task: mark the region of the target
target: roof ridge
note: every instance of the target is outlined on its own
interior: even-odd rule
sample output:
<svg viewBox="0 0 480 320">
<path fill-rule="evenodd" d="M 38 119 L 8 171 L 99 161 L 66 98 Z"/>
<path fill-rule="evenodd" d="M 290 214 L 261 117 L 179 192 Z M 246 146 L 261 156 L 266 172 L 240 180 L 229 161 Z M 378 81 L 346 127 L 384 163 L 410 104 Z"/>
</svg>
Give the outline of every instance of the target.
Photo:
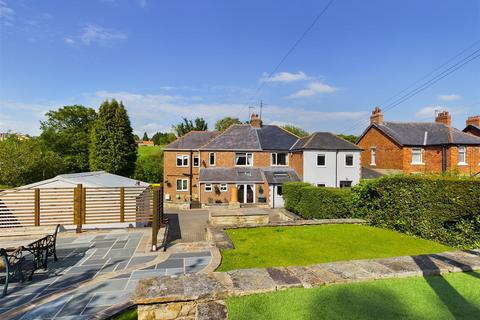
<svg viewBox="0 0 480 320">
<path fill-rule="evenodd" d="M 318 132 L 313 132 L 309 137 L 309 138 L 305 144 L 303 146 L 303 148 L 309 147 L 307 146 L 310 144 L 314 137 L 317 133 Z"/>
</svg>

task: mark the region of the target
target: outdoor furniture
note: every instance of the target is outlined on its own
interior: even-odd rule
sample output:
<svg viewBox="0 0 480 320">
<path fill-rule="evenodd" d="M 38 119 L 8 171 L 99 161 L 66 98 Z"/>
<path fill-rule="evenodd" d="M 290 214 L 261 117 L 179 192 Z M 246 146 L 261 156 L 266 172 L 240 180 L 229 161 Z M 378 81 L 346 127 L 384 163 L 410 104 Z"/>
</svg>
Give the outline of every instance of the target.
<svg viewBox="0 0 480 320">
<path fill-rule="evenodd" d="M 56 262 L 58 259 L 56 253 L 56 240 L 60 225 L 56 225 L 53 230 L 52 227 L 35 229 L 35 227 L 30 228 L 22 228 L 22 232 L 15 237 L 11 236 L 19 231 L 4 232 L 0 238 L 0 254 L 2 258 L 4 267 L 0 265 L 1 269 L 6 271 L 0 272 L 0 276 L 5 276 L 4 296 L 6 295 L 8 284 L 11 279 L 16 278 L 23 281 L 25 272 L 30 271 L 28 279 L 31 280 L 35 271 L 41 268 L 47 271 L 48 258 L 52 256 Z M 28 253 L 32 255 L 32 263 L 26 264 Z M 21 240 L 15 240 L 21 235 L 23 235 Z"/>
<path fill-rule="evenodd" d="M 2 296 L 6 296 L 9 282 L 14 279 L 16 279 L 23 282 L 24 280 L 22 269 L 22 265 L 24 261 L 23 253 L 23 249 L 24 248 L 20 247 L 12 251 L 8 252 L 4 248 L 0 249 L 0 278 L 4 278 L 4 286 Z"/>
</svg>

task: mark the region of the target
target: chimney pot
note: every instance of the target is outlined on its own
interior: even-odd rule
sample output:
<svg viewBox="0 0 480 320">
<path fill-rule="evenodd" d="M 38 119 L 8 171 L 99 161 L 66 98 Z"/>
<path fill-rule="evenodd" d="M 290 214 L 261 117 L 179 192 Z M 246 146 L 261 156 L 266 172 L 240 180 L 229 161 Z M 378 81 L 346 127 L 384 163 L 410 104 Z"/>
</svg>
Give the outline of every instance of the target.
<svg viewBox="0 0 480 320">
<path fill-rule="evenodd" d="M 441 111 L 436 115 L 435 122 L 438 123 L 443 124 L 449 127 L 451 126 L 451 116 L 449 112 L 447 111 Z"/>
<path fill-rule="evenodd" d="M 370 124 L 376 124 L 381 125 L 383 122 L 383 114 L 380 107 L 377 106 L 372 112 L 371 116 L 370 117 Z"/>
</svg>

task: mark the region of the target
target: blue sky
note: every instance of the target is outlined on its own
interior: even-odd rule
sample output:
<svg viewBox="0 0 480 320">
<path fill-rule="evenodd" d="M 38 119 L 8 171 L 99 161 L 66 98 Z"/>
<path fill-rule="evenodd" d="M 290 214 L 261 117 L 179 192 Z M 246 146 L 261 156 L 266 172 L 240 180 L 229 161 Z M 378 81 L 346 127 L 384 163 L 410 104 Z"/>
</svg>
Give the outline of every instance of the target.
<svg viewBox="0 0 480 320">
<path fill-rule="evenodd" d="M 367 119 L 373 108 L 480 39 L 480 0 L 453 1 L 449 0 L 356 1 L 336 0 L 324 15 L 272 77 L 267 76 L 328 1 L 192 1 L 115 0 L 53 1 L 0 0 L 0 132 L 9 130 L 38 135 L 40 121 L 46 111 L 68 104 L 82 104 L 96 108 L 105 98 L 116 98 L 124 101 L 136 132 L 168 131 L 184 117 L 204 116 L 212 128 L 215 120 L 230 114 L 247 121 L 249 104 L 258 106 L 260 100 L 264 100 L 263 118 L 265 122 L 281 124 L 290 123 L 312 131 L 359 133 L 365 127 L 361 121 Z M 384 115 L 386 120 L 413 121 L 428 121 L 433 119 L 435 109 L 448 109 L 453 113 L 454 126 L 463 127 L 467 115 L 480 114 L 480 59 L 477 59 Z M 479 42 L 469 52 L 480 48 Z"/>
</svg>

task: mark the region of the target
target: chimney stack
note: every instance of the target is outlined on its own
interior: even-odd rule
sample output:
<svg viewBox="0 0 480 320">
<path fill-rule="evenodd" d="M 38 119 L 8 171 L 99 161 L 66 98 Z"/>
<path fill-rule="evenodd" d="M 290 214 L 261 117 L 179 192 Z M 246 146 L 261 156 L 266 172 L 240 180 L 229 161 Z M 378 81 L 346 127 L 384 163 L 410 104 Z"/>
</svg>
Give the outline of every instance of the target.
<svg viewBox="0 0 480 320">
<path fill-rule="evenodd" d="M 371 116 L 370 117 L 370 124 L 376 124 L 381 125 L 383 122 L 383 114 L 380 108 L 380 107 L 377 106 L 372 112 Z"/>
<path fill-rule="evenodd" d="M 262 121 L 259 117 L 258 114 L 253 114 L 251 115 L 250 124 L 251 126 L 256 128 L 260 128 L 262 125 Z"/>
<path fill-rule="evenodd" d="M 449 112 L 447 111 L 442 111 L 438 113 L 437 114 L 435 120 L 436 124 L 437 123 L 443 124 L 449 127 L 451 127 L 451 116 Z"/>
<path fill-rule="evenodd" d="M 475 115 L 477 116 L 470 116 L 466 121 L 466 126 L 473 125 L 471 126 L 475 126 L 479 128 L 480 128 L 480 115 Z"/>
</svg>

